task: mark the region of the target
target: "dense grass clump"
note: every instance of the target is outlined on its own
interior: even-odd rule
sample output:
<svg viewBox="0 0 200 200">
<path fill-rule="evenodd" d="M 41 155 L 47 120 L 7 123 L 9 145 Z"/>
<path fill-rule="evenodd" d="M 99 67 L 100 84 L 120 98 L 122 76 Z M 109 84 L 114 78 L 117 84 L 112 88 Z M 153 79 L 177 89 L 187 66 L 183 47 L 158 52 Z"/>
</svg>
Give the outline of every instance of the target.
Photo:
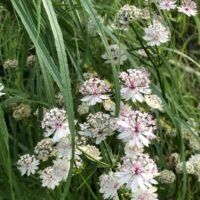
<svg viewBox="0 0 200 200">
<path fill-rule="evenodd" d="M 200 120 L 200 106 L 199 102 L 200 84 L 200 33 L 199 2 L 191 0 L 163 0 L 105 1 L 81 0 L 77 1 L 67 0 L 39 0 L 35 1 L 19 0 L 0 0 L 0 139 L 0 200 L 96 200 L 100 199 L 133 200 L 198 200 L 200 196 Z"/>
</svg>

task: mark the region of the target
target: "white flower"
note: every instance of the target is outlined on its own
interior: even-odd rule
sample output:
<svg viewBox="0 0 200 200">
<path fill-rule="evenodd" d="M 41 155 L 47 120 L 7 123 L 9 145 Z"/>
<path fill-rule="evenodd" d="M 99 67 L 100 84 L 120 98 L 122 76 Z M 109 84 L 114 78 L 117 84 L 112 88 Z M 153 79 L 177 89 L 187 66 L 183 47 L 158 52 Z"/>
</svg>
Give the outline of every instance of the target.
<svg viewBox="0 0 200 200">
<path fill-rule="evenodd" d="M 46 187 L 50 189 L 54 190 L 56 186 L 58 186 L 60 181 L 55 174 L 54 171 L 53 167 L 49 167 L 45 168 L 42 172 L 41 170 L 40 178 L 42 182 L 42 187 Z"/>
<path fill-rule="evenodd" d="M 125 61 L 127 60 L 126 49 L 124 47 L 114 44 L 112 45 L 110 45 L 109 48 L 110 53 L 113 60 L 112 60 L 114 64 L 118 64 L 122 65 L 124 62 Z M 102 55 L 102 58 L 106 60 L 105 63 L 112 63 L 109 58 L 109 55 L 106 53 Z"/>
<path fill-rule="evenodd" d="M 114 130 L 115 130 L 115 119 L 113 118 L 108 114 L 106 114 L 102 112 L 98 112 L 94 114 L 89 114 L 87 118 L 87 122 L 83 124 L 80 124 L 80 129 L 79 134 L 82 135 L 95 139 L 96 143 L 97 144 L 101 143 L 101 141 L 105 140 L 107 136 L 108 136 L 112 135 Z"/>
<path fill-rule="evenodd" d="M 147 190 L 142 190 L 140 189 L 136 191 L 133 195 L 133 198 L 130 200 L 158 200 L 158 195 L 155 193 L 157 189 L 158 188 L 152 187 Z"/>
<path fill-rule="evenodd" d="M 156 128 L 156 123 L 152 116 L 153 115 L 151 115 L 147 113 L 143 113 L 139 111 L 132 111 L 126 116 L 120 116 L 117 122 L 118 127 L 118 131 L 121 133 L 118 135 L 118 139 L 120 139 L 128 143 L 129 146 L 132 147 L 142 148 L 144 146 L 148 146 L 151 140 L 156 138 L 154 132 Z"/>
<path fill-rule="evenodd" d="M 100 152 L 98 148 L 96 146 L 92 145 L 89 145 L 89 144 L 85 146 L 81 146 L 80 148 L 86 155 L 89 159 L 100 160 L 103 158 L 100 156 Z"/>
<path fill-rule="evenodd" d="M 147 104 L 149 106 L 153 109 L 157 109 L 161 111 L 163 111 L 163 107 L 161 99 L 156 95 L 145 95 L 145 101 Z"/>
<path fill-rule="evenodd" d="M 150 86 L 149 73 L 143 68 L 139 70 L 137 69 L 130 69 L 126 71 L 128 72 L 123 72 L 120 74 L 120 78 L 122 83 L 121 94 L 122 98 L 126 101 L 130 100 L 130 98 L 133 102 L 140 101 L 138 102 L 143 102 L 144 100 L 143 94 L 150 94 L 151 92 Z"/>
<path fill-rule="evenodd" d="M 115 20 L 114 27 L 124 30 L 126 30 L 128 25 L 135 20 L 140 19 L 138 18 L 142 17 L 142 10 L 134 6 L 132 6 L 127 4 L 125 5 L 124 6 L 120 8 L 119 12 L 118 12 Z"/>
<path fill-rule="evenodd" d="M 59 106 L 63 106 L 64 104 L 64 97 L 62 93 L 60 92 L 56 94 L 55 99 L 56 97 L 56 102 Z"/>
<path fill-rule="evenodd" d="M 78 106 L 77 112 L 81 115 L 87 114 L 89 111 L 89 105 L 88 107 L 87 103 L 82 103 L 82 104 Z"/>
<path fill-rule="evenodd" d="M 20 171 L 22 176 L 26 174 L 28 175 L 26 176 L 30 176 L 31 174 L 35 174 L 35 173 L 38 168 L 39 162 L 40 161 L 36 159 L 34 155 L 26 154 L 22 156 L 21 156 L 17 163 L 18 167 L 18 168 Z"/>
<path fill-rule="evenodd" d="M 193 164 L 194 169 L 194 173 L 199 179 L 200 181 L 200 154 L 194 154 L 196 155 L 192 155 L 189 159 L 188 161 L 192 166 Z"/>
<path fill-rule="evenodd" d="M 1 82 L 0 85 L 0 97 L 4 95 L 6 94 L 3 92 L 4 88 L 4 86 Z"/>
<path fill-rule="evenodd" d="M 47 137 L 51 136 L 53 133 L 53 140 L 54 142 L 58 142 L 60 139 L 69 135 L 70 135 L 69 125 L 68 123 L 66 111 L 62 109 L 56 108 L 54 108 L 46 112 L 45 113 L 41 124 L 44 131 L 45 131 L 44 136 Z"/>
<path fill-rule="evenodd" d="M 89 106 L 95 105 L 97 103 L 102 103 L 102 101 L 109 98 L 109 95 L 107 93 L 111 91 L 109 83 L 103 80 L 101 80 L 97 78 L 92 78 L 86 81 L 81 85 L 79 90 L 81 94 L 85 95 L 84 96 L 81 100 L 82 102 L 86 102 Z"/>
<path fill-rule="evenodd" d="M 118 172 L 114 173 L 119 179 L 120 186 L 121 185 L 126 184 L 127 187 L 131 189 L 132 192 L 136 192 L 139 189 L 146 190 L 151 187 L 152 187 L 152 184 L 157 184 L 157 182 L 154 178 L 159 175 L 158 172 L 157 167 L 155 163 L 152 159 L 150 159 L 148 154 L 145 154 L 139 153 L 134 155 L 130 158 L 131 157 L 124 157 L 123 162 Z"/>
<path fill-rule="evenodd" d="M 191 0 L 183 0 L 183 4 L 179 7 L 178 6 L 178 11 L 183 13 L 187 15 L 188 16 L 195 16 L 197 13 L 197 6 L 195 2 Z"/>
<path fill-rule="evenodd" d="M 159 176 L 159 180 L 161 183 L 168 184 L 173 183 L 175 181 L 176 177 L 173 171 L 171 171 L 166 169 L 162 171 L 161 171 Z"/>
<path fill-rule="evenodd" d="M 50 138 L 46 138 L 44 139 L 39 142 L 38 142 L 37 146 L 36 146 L 34 151 L 37 156 L 40 160 L 45 161 L 49 159 L 49 157 L 51 157 L 55 155 L 55 153 L 53 147 L 54 144 L 52 139 Z"/>
<path fill-rule="evenodd" d="M 4 69 L 11 69 L 12 70 L 17 68 L 18 62 L 16 59 L 10 60 L 12 59 L 9 59 L 5 61 L 3 65 Z"/>
<path fill-rule="evenodd" d="M 169 41 L 169 36 L 170 34 L 169 29 L 164 26 L 157 20 L 153 20 L 153 25 L 152 23 L 149 27 L 145 28 L 145 34 L 143 38 L 146 42 L 147 40 L 147 44 L 151 46 L 158 46 L 162 44 L 160 43 L 165 43 Z"/>
<path fill-rule="evenodd" d="M 70 160 L 72 155 L 72 150 L 71 141 L 69 137 L 63 137 L 55 146 L 54 148 L 57 156 L 59 158 L 64 158 Z"/>
<path fill-rule="evenodd" d="M 176 7 L 176 0 L 161 0 L 160 3 L 159 7 L 160 9 L 169 11 L 169 10 L 177 8 Z"/>
<path fill-rule="evenodd" d="M 186 173 L 187 172 L 189 174 L 194 174 L 195 172 L 195 170 L 192 162 L 186 161 L 188 162 L 185 162 Z M 176 171 L 179 175 L 180 174 L 183 172 L 183 162 L 179 162 L 176 166 Z"/>
<path fill-rule="evenodd" d="M 117 177 L 115 177 L 113 173 L 108 174 L 110 175 L 105 174 L 101 175 L 99 179 L 100 181 L 100 193 L 103 193 L 103 198 L 106 199 L 115 198 L 113 197 L 117 196 L 117 191 L 119 188 L 119 186 Z"/>
<path fill-rule="evenodd" d="M 106 111 L 114 111 L 115 109 L 115 103 L 110 99 L 106 99 L 105 101 L 104 99 L 103 106 Z"/>
<path fill-rule="evenodd" d="M 65 159 L 58 159 L 54 161 L 53 162 L 53 167 L 54 173 L 56 177 L 59 181 L 66 180 L 68 176 L 70 165 L 70 161 Z"/>
</svg>

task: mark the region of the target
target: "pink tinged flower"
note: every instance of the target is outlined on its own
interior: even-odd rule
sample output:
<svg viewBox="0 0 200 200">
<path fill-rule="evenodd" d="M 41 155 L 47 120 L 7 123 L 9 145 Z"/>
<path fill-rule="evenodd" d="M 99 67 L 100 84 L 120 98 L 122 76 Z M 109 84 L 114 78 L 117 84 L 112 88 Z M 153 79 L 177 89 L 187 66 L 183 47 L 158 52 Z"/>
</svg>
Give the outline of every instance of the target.
<svg viewBox="0 0 200 200">
<path fill-rule="evenodd" d="M 136 192 L 138 189 L 147 190 L 147 189 L 153 187 L 151 186 L 158 183 L 155 179 L 156 176 L 158 176 L 158 172 L 157 167 L 155 163 L 152 159 L 150 159 L 148 154 L 138 153 L 130 157 L 124 157 L 123 162 L 118 173 L 117 171 L 115 174 L 119 179 L 118 181 L 120 185 L 122 185 L 126 184 L 127 187 L 131 189 L 132 192 Z"/>
<path fill-rule="evenodd" d="M 54 108 L 50 110 L 45 112 L 41 125 L 45 132 L 44 135 L 45 137 L 49 137 L 49 136 L 53 135 L 53 138 L 52 138 L 54 142 L 58 142 L 59 141 L 63 138 L 69 135 L 70 135 L 69 125 L 68 123 L 66 111 L 62 109 L 56 108 Z"/>
<path fill-rule="evenodd" d="M 169 11 L 169 10 L 177 8 L 176 7 L 176 0 L 161 0 L 159 7 L 160 9 Z"/>
<path fill-rule="evenodd" d="M 85 96 L 80 100 L 83 102 L 85 102 L 90 106 L 94 105 L 98 103 L 102 103 L 103 101 L 104 100 L 109 98 L 109 94 L 107 94 L 111 91 L 110 86 L 111 85 L 107 82 L 103 80 L 101 80 L 97 78 L 91 78 L 83 83 L 80 87 L 79 92 Z"/>
<path fill-rule="evenodd" d="M 154 192 L 156 192 L 157 188 L 153 187 L 149 188 L 148 190 L 144 190 L 140 189 L 136 191 L 133 195 L 132 199 L 130 200 L 158 200 L 158 195 Z"/>
<path fill-rule="evenodd" d="M 197 6 L 195 2 L 191 0 L 184 0 L 182 5 L 179 7 L 178 6 L 178 11 L 183 13 L 187 15 L 188 16 L 195 16 L 197 13 Z"/>
<path fill-rule="evenodd" d="M 120 133 L 117 138 L 120 139 L 125 142 L 131 147 L 143 148 L 145 146 L 149 146 L 151 140 L 156 138 L 156 134 L 155 136 L 154 132 L 156 129 L 156 123 L 152 116 L 150 114 L 139 112 L 141 111 L 132 111 L 128 113 L 126 114 L 128 115 L 120 116 L 117 122 L 117 128 Z"/>
<path fill-rule="evenodd" d="M 170 33 L 168 28 L 164 26 L 157 20 L 153 20 L 153 22 L 149 27 L 145 28 L 145 35 L 143 37 L 144 40 L 148 42 L 146 43 L 150 46 L 159 46 L 163 43 L 165 43 L 169 41 Z"/>
<path fill-rule="evenodd" d="M 123 72 L 120 74 L 121 84 L 122 82 L 121 94 L 122 98 L 126 100 L 124 101 L 132 100 L 133 102 L 140 101 L 138 102 L 143 102 L 144 100 L 144 94 L 150 94 L 151 92 L 150 86 L 149 73 L 143 68 L 139 70 L 137 69 L 130 69 L 125 72 Z"/>
<path fill-rule="evenodd" d="M 117 200 L 117 190 L 119 189 L 119 185 L 118 180 L 116 176 L 113 175 L 115 174 L 110 173 L 109 175 L 105 174 L 101 175 L 99 179 L 100 183 L 100 193 L 104 194 L 103 195 L 104 200 L 105 199 L 109 199 L 111 198 L 115 199 L 115 196 Z"/>
</svg>

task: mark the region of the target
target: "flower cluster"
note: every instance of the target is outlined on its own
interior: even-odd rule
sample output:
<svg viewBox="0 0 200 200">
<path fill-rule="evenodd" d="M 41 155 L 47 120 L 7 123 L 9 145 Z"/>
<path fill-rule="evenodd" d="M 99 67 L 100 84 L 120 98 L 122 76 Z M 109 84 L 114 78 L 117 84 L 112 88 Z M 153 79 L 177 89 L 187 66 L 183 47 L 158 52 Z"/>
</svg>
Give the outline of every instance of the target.
<svg viewBox="0 0 200 200">
<path fill-rule="evenodd" d="M 119 172 L 115 173 L 118 178 L 119 178 L 119 182 L 121 185 L 126 184 L 131 190 L 133 192 L 137 191 L 139 189 L 146 190 L 149 188 L 151 188 L 152 184 L 157 184 L 157 182 L 154 178 L 159 175 L 155 162 L 151 159 L 150 159 L 148 154 L 140 153 L 136 153 L 129 157 L 124 156 L 122 165 L 120 167 Z"/>
<path fill-rule="evenodd" d="M 169 11 L 176 8 L 176 6 L 178 10 L 178 12 L 180 12 L 185 14 L 190 17 L 191 16 L 195 16 L 197 13 L 197 6 L 195 2 L 191 0 L 183 0 L 181 5 L 179 6 L 177 7 L 176 3 L 178 1 L 174 0 L 161 0 L 159 6 L 160 9 Z"/>
<path fill-rule="evenodd" d="M 158 46 L 169 41 L 170 37 L 169 38 L 170 34 L 169 29 L 165 27 L 165 26 L 161 24 L 161 22 L 157 20 L 153 20 L 153 23 L 148 26 L 150 27 L 145 28 L 145 34 L 143 38 L 143 39 L 148 42 L 146 43 L 150 46 Z"/>
<path fill-rule="evenodd" d="M 126 113 L 126 115 L 120 116 L 118 122 L 117 120 L 118 130 L 121 133 L 118 135 L 118 139 L 120 139 L 125 142 L 129 144 L 130 147 L 134 147 L 141 148 L 144 146 L 148 146 L 151 140 L 156 138 L 154 132 L 156 129 L 156 125 L 155 121 L 151 115 L 147 113 L 143 113 L 139 111 L 133 111 Z"/>
<path fill-rule="evenodd" d="M 103 53 L 102 58 L 106 60 L 105 63 L 112 63 L 122 65 L 124 62 L 125 61 L 127 60 L 127 57 L 125 48 L 122 47 L 118 45 L 114 44 L 112 45 L 111 46 L 110 44 L 109 49 L 112 59 L 112 61 L 110 61 L 109 56 L 106 52 L 104 55 Z"/>
<path fill-rule="evenodd" d="M 115 129 L 115 119 L 108 114 L 102 112 L 98 112 L 94 114 L 89 114 L 87 118 L 87 122 L 80 124 L 80 129 L 79 134 L 87 137 L 95 139 L 96 144 L 98 144 L 105 140 L 107 136 L 109 136 L 113 134 Z"/>
<path fill-rule="evenodd" d="M 80 87 L 79 91 L 84 97 L 80 100 L 83 102 L 85 102 L 90 106 L 94 105 L 98 103 L 102 103 L 103 101 L 104 100 L 109 98 L 109 94 L 107 94 L 111 91 L 110 86 L 111 85 L 107 82 L 103 80 L 101 80 L 97 78 L 92 78 L 90 79 L 85 81 Z"/>
<path fill-rule="evenodd" d="M 61 181 L 65 181 L 67 178 L 69 170 L 72 151 L 70 136 L 70 130 L 69 132 L 68 122 L 65 110 L 57 108 L 52 108 L 52 109 L 45 111 L 41 125 L 45 132 L 44 133 L 45 138 L 38 142 L 34 150 L 35 155 L 30 155 L 28 154 L 21 156 L 17 164 L 22 176 L 25 175 L 35 174 L 38 169 L 39 162 L 45 162 L 51 160 L 52 164 L 51 166 L 48 166 L 44 169 L 39 171 L 38 173 L 42 183 L 42 186 L 50 189 L 54 189 Z M 48 137 L 52 135 L 54 136 L 52 138 Z"/>
<path fill-rule="evenodd" d="M 49 136 L 53 135 L 53 141 L 56 142 L 60 140 L 60 139 L 64 137 L 69 136 L 70 133 L 69 126 L 68 122 L 67 117 L 66 111 L 63 109 L 54 108 L 46 112 L 45 113 L 43 119 L 41 123 L 41 127 L 42 127 L 44 131 L 44 135 L 45 137 L 49 137 Z"/>
<path fill-rule="evenodd" d="M 151 92 L 150 86 L 149 73 L 144 69 L 130 69 L 125 72 L 121 72 L 120 77 L 122 83 L 121 94 L 122 98 L 126 101 L 130 100 L 130 98 L 133 102 L 140 101 L 138 102 L 143 102 L 144 100 L 144 94 L 150 94 Z"/>
</svg>

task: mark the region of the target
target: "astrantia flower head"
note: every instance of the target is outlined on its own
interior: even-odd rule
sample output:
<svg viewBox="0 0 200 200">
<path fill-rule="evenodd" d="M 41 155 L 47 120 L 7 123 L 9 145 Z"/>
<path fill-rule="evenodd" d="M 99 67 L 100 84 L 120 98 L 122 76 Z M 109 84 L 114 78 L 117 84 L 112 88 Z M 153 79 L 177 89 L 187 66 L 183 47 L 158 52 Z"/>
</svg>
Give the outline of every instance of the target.
<svg viewBox="0 0 200 200">
<path fill-rule="evenodd" d="M 101 103 L 104 99 L 108 99 L 109 97 L 108 93 L 111 91 L 109 83 L 103 80 L 101 80 L 97 78 L 92 78 L 86 81 L 81 85 L 79 90 L 82 95 L 86 96 L 81 99 L 82 102 L 86 102 L 89 106 L 95 105 L 97 103 Z"/>
<path fill-rule="evenodd" d="M 195 16 L 197 13 L 197 6 L 195 2 L 191 0 L 183 0 L 183 4 L 179 7 L 178 6 L 178 11 L 183 13 L 187 15 L 188 16 Z"/>
<path fill-rule="evenodd" d="M 0 85 L 0 97 L 4 95 L 6 94 L 3 92 L 4 88 L 4 86 L 1 82 Z"/>
<path fill-rule="evenodd" d="M 120 28 L 121 29 L 126 29 L 129 24 L 134 20 L 139 19 L 142 15 L 142 10 L 137 8 L 137 7 L 126 4 L 127 5 L 125 5 L 121 8 L 120 9 L 118 13 L 115 21 L 116 27 Z"/>
<path fill-rule="evenodd" d="M 100 152 L 98 148 L 96 146 L 92 145 L 87 145 L 85 146 L 81 146 L 80 148 L 86 155 L 89 159 L 100 160 L 103 158 L 100 156 Z"/>
<path fill-rule="evenodd" d="M 150 85 L 149 74 L 146 70 L 142 68 L 143 69 L 130 69 L 125 72 L 123 72 L 120 74 L 121 84 L 122 82 L 121 94 L 122 98 L 126 100 L 127 101 L 131 99 L 133 102 L 140 101 L 138 102 L 143 102 L 144 100 L 143 94 L 150 94 L 151 92 Z"/>
<path fill-rule="evenodd" d="M 119 188 L 118 180 L 117 177 L 115 177 L 113 173 L 108 174 L 110 175 L 105 174 L 101 175 L 99 179 L 100 181 L 100 193 L 104 194 L 103 195 L 103 198 L 106 199 L 115 198 L 113 197 L 117 196 L 117 191 Z"/>
<path fill-rule="evenodd" d="M 132 147 L 142 148 L 144 146 L 148 146 L 151 140 L 156 138 L 156 136 L 154 132 L 156 128 L 156 124 L 155 119 L 153 119 L 152 115 L 151 115 L 147 113 L 143 113 L 139 111 L 131 111 L 130 113 L 125 116 L 120 116 L 117 122 L 118 130 L 121 133 L 118 135 L 118 139 L 120 139 L 128 143 L 129 146 Z"/>
<path fill-rule="evenodd" d="M 161 183 L 168 184 L 173 183 L 175 181 L 176 177 L 173 171 L 171 171 L 166 169 L 162 171 L 161 171 L 159 176 L 159 180 Z"/>
<path fill-rule="evenodd" d="M 56 176 L 54 172 L 54 171 L 53 167 L 49 167 L 45 168 L 42 172 L 41 170 L 40 177 L 40 178 L 42 182 L 42 187 L 46 187 L 53 190 L 55 189 L 55 187 L 59 185 L 60 181 Z"/>
<path fill-rule="evenodd" d="M 26 154 L 22 156 L 21 156 L 17 163 L 18 168 L 20 171 L 22 176 L 26 174 L 28 175 L 26 176 L 30 176 L 31 174 L 35 174 L 35 173 L 38 168 L 39 162 L 35 157 L 34 155 Z"/>
<path fill-rule="evenodd" d="M 14 59 L 14 60 L 9 59 L 5 61 L 3 65 L 4 69 L 12 69 L 10 70 L 15 69 L 16 69 L 18 64 L 18 61 Z"/>
<path fill-rule="evenodd" d="M 161 111 L 163 111 L 163 107 L 161 99 L 156 95 L 145 95 L 145 101 L 147 104 L 149 106 L 153 109 L 157 109 Z"/>
<path fill-rule="evenodd" d="M 70 133 L 69 126 L 66 114 L 66 111 L 62 109 L 56 108 L 54 108 L 50 110 L 46 112 L 45 112 L 41 125 L 45 132 L 44 131 L 44 136 L 47 137 L 51 136 L 53 133 L 53 140 L 54 142 L 58 142 L 61 138 L 68 136 Z"/>
<path fill-rule="evenodd" d="M 20 104 L 14 108 L 13 115 L 13 117 L 17 120 L 21 120 L 25 118 L 29 118 L 31 115 L 31 110 L 32 112 L 31 107 L 29 104 L 27 104 L 22 103 Z"/>
<path fill-rule="evenodd" d="M 109 58 L 109 55 L 106 53 L 102 55 L 102 58 L 106 60 L 105 63 L 111 63 L 113 62 L 114 64 L 118 64 L 122 65 L 124 62 L 125 61 L 127 60 L 126 49 L 122 46 L 118 46 L 120 45 L 112 44 L 114 45 L 110 45 L 109 48 L 110 53 L 112 58 L 112 62 Z"/>
<path fill-rule="evenodd" d="M 152 187 L 147 190 L 142 190 L 140 189 L 136 191 L 133 195 L 133 196 L 131 200 L 158 200 L 158 195 L 155 193 L 157 189 L 158 188 Z"/>
<path fill-rule="evenodd" d="M 55 153 L 58 158 L 62 158 L 70 160 L 72 155 L 72 149 L 70 137 L 63 137 L 54 147 Z"/>
<path fill-rule="evenodd" d="M 87 122 L 83 124 L 80 124 L 81 131 L 80 129 L 79 134 L 82 135 L 95 139 L 97 145 L 98 144 L 107 138 L 105 137 L 112 135 L 114 130 L 115 130 L 115 119 L 113 118 L 108 114 L 106 114 L 102 112 L 98 112 L 94 114 L 89 114 L 87 118 Z"/>
<path fill-rule="evenodd" d="M 70 164 L 70 161 L 65 159 L 56 159 L 58 160 L 54 160 L 53 163 L 53 167 L 54 173 L 56 177 L 59 181 L 66 180 L 68 176 Z"/>
<path fill-rule="evenodd" d="M 177 8 L 176 7 L 176 0 L 160 0 L 160 4 L 159 7 L 160 9 L 169 11 L 169 10 Z"/>
<path fill-rule="evenodd" d="M 119 181 L 120 185 L 127 184 L 125 185 L 133 191 L 131 192 L 135 192 L 139 189 L 146 190 L 151 187 L 152 187 L 153 184 L 157 184 L 157 182 L 155 179 L 156 176 L 158 176 L 158 172 L 157 167 L 155 163 L 152 159 L 150 159 L 148 154 L 145 154 L 139 153 L 134 155 L 130 158 L 131 157 L 124 157 L 123 162 L 119 170 L 120 171 L 115 173 L 115 174 L 119 179 Z"/>
<path fill-rule="evenodd" d="M 145 28 L 145 34 L 143 38 L 146 42 L 147 40 L 147 44 L 151 46 L 159 46 L 163 43 L 165 43 L 169 41 L 169 38 L 170 34 L 169 29 L 161 24 L 160 21 L 156 20 L 153 20 L 153 22 L 149 27 Z"/>
<path fill-rule="evenodd" d="M 39 142 L 38 142 L 37 146 L 36 146 L 34 151 L 38 158 L 39 159 L 43 161 L 49 160 L 48 159 L 48 158 L 55 155 L 55 152 L 53 146 L 54 144 L 52 139 L 50 138 L 46 138 L 44 139 Z"/>
</svg>

